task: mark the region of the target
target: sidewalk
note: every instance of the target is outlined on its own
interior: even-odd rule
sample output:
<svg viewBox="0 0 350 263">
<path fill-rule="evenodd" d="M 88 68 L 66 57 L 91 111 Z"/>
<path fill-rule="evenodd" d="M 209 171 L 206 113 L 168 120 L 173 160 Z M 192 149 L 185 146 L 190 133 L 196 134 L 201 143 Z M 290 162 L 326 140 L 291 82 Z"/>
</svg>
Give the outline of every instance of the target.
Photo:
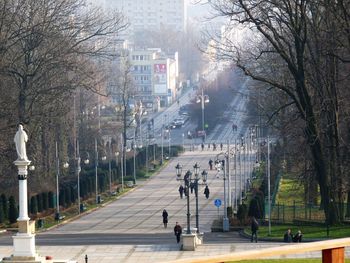
<svg viewBox="0 0 350 263">
<path fill-rule="evenodd" d="M 180 246 L 176 244 L 170 245 L 104 245 L 82 246 L 43 246 L 37 247 L 38 253 L 43 256 L 51 255 L 55 259 L 66 259 L 75 260 L 80 263 L 85 263 L 85 255 L 88 255 L 88 263 L 134 263 L 165 262 L 179 259 L 219 255 L 235 252 L 251 250 L 258 250 L 270 247 L 289 245 L 284 243 L 249 243 L 231 243 L 205 244 L 200 246 L 194 251 L 181 251 Z M 321 258 L 321 252 L 309 252 L 311 253 L 298 254 L 283 256 L 281 258 Z M 0 247 L 0 254 L 1 258 L 11 254 L 12 247 Z M 346 258 L 350 258 L 350 252 L 347 248 L 346 253 Z"/>
</svg>

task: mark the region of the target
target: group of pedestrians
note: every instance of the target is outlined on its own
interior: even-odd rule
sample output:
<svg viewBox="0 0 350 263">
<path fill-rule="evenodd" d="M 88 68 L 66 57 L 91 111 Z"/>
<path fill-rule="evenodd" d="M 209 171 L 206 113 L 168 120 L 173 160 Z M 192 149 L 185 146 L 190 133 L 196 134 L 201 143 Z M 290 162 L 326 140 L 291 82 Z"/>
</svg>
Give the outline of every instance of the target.
<svg viewBox="0 0 350 263">
<path fill-rule="evenodd" d="M 283 241 L 287 243 L 296 242 L 301 242 L 302 240 L 302 236 L 303 236 L 300 230 L 299 229 L 295 235 L 293 235 L 291 229 L 289 229 L 285 232 Z"/>
<path fill-rule="evenodd" d="M 214 152 L 215 150 L 216 152 L 217 147 L 216 143 L 208 143 L 208 150 L 212 149 L 211 148 L 211 145 Z M 202 142 L 201 145 L 201 150 L 203 151 L 205 147 L 204 142 Z M 220 143 L 220 149 L 222 152 L 223 148 L 223 143 Z"/>
<path fill-rule="evenodd" d="M 283 239 L 283 241 L 287 243 L 296 242 L 301 242 L 302 240 L 302 235 L 303 237 L 301 230 L 297 230 L 299 231 L 294 235 L 292 233 L 291 229 L 288 229 L 285 233 Z M 258 240 L 258 234 L 259 224 L 256 218 L 253 216 L 251 219 L 251 242 L 255 241 L 257 244 Z"/>
<path fill-rule="evenodd" d="M 181 226 L 177 221 L 174 227 L 174 235 L 175 233 L 177 243 L 181 242 L 180 241 L 180 240 L 182 233 L 182 228 Z M 169 217 L 168 213 L 165 208 L 162 213 L 163 222 L 164 228 L 167 228 L 168 221 L 168 217 Z"/>
</svg>

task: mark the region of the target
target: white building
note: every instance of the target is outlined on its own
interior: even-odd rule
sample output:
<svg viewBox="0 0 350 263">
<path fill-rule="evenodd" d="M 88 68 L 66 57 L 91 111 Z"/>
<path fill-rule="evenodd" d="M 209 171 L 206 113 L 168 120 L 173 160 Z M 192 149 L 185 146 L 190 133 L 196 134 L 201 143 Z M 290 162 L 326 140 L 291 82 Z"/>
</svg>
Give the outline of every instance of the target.
<svg viewBox="0 0 350 263">
<path fill-rule="evenodd" d="M 179 71 L 178 66 L 178 56 L 177 51 L 174 55 L 170 56 L 164 53 L 158 48 L 155 49 L 131 50 L 129 54 L 129 59 L 132 66 L 132 72 L 131 72 L 136 88 L 137 96 L 136 94 L 135 99 L 140 100 L 148 108 L 152 108 L 156 110 L 160 107 L 167 106 L 175 100 L 178 96 L 177 91 Z"/>
<path fill-rule="evenodd" d="M 132 36 L 138 32 L 142 32 L 146 30 L 158 30 L 164 27 L 170 27 L 177 31 L 183 31 L 186 29 L 187 17 L 187 6 L 185 0 L 100 0 L 104 9 L 117 9 L 123 13 L 130 23 L 130 27 L 128 29 L 128 33 Z"/>
</svg>

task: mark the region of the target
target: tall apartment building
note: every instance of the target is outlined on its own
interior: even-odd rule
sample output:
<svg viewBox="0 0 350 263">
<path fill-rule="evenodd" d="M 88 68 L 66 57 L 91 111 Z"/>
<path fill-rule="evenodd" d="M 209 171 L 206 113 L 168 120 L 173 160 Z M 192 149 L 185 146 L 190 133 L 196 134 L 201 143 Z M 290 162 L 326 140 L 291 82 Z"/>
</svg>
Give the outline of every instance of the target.
<svg viewBox="0 0 350 263">
<path fill-rule="evenodd" d="M 138 32 L 142 32 L 146 30 L 158 30 L 162 28 L 162 26 L 169 27 L 178 31 L 185 31 L 187 20 L 187 9 L 186 0 L 104 0 L 103 7 L 106 8 L 111 8 L 120 10 L 126 17 L 130 23 L 128 30 L 129 35 L 132 36 Z"/>
</svg>

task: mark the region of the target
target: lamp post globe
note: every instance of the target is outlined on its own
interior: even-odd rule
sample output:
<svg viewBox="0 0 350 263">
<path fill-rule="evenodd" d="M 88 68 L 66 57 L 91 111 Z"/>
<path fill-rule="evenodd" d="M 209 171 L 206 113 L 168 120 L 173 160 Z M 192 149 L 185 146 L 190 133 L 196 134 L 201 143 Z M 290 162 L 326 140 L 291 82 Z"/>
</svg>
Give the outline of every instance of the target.
<svg viewBox="0 0 350 263">
<path fill-rule="evenodd" d="M 177 180 L 181 179 L 182 171 L 182 167 L 179 163 L 174 167 L 176 168 L 176 172 Z"/>
<path fill-rule="evenodd" d="M 201 174 L 202 175 L 202 179 L 203 183 L 206 183 L 207 179 L 207 176 L 208 174 L 206 170 L 203 170 Z"/>
</svg>

